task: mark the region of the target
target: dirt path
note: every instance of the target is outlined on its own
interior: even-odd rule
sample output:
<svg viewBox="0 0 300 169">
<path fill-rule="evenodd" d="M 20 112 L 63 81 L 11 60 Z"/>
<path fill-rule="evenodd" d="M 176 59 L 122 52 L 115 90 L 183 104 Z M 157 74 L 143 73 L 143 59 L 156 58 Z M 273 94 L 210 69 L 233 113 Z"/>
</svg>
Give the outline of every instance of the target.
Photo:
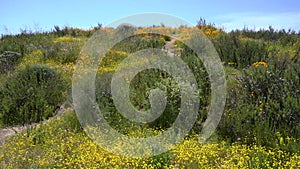
<svg viewBox="0 0 300 169">
<path fill-rule="evenodd" d="M 172 35 L 171 37 L 171 41 L 167 41 L 163 48 L 163 51 L 167 52 L 167 55 L 171 57 L 175 56 L 176 52 L 177 54 L 176 50 L 176 46 L 174 44 L 176 40 L 179 36 L 177 35 Z"/>
<path fill-rule="evenodd" d="M 5 143 L 5 140 L 9 137 L 16 135 L 18 133 L 24 132 L 25 131 L 35 126 L 36 125 L 38 124 L 36 123 L 32 123 L 34 124 L 21 126 L 16 126 L 10 127 L 0 128 L 0 146 Z M 58 110 L 57 109 L 56 115 L 52 117 L 49 119 L 48 120 L 52 119 L 53 118 L 58 118 L 56 117 L 61 116 L 66 109 L 64 106 L 60 106 L 62 107 Z"/>
<path fill-rule="evenodd" d="M 29 127 L 23 126 L 15 126 L 13 127 L 9 127 L 0 129 L 0 146 L 5 142 L 6 138 L 14 135 L 21 132 L 26 130 Z"/>
</svg>

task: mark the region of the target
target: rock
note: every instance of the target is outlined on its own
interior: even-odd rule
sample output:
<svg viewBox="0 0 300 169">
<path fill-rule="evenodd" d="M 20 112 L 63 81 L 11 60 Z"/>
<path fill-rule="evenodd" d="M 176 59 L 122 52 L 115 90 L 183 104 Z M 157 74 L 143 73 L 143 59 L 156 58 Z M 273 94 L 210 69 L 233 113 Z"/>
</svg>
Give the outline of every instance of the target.
<svg viewBox="0 0 300 169">
<path fill-rule="evenodd" d="M 5 51 L 4 53 L 0 55 L 0 74 L 5 73 L 9 71 L 12 71 L 17 63 L 18 63 L 19 58 L 21 58 L 21 54 L 16 52 L 9 51 Z"/>
</svg>

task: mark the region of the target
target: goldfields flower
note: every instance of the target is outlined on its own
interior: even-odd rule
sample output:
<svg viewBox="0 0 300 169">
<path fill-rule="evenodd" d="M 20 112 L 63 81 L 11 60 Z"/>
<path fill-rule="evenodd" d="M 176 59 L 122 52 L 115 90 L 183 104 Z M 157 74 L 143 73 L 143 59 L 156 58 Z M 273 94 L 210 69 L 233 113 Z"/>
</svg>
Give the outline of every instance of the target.
<svg viewBox="0 0 300 169">
<path fill-rule="evenodd" d="M 263 67 L 268 67 L 268 64 L 266 62 L 262 61 L 258 62 L 254 62 L 252 65 L 252 66 L 257 67 L 260 65 L 265 66 Z"/>
</svg>

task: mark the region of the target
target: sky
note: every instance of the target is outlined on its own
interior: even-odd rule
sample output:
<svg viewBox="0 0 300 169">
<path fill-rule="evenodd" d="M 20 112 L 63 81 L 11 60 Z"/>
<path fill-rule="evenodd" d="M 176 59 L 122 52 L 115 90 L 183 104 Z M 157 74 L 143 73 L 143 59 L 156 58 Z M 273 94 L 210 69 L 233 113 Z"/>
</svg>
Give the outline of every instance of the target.
<svg viewBox="0 0 300 169">
<path fill-rule="evenodd" d="M 107 0 L 103 1 L 99 0 L 62 0 L 58 1 L 32 0 L 0 0 L 0 34 L 14 34 L 18 33 L 22 30 L 41 31 L 48 31 L 53 30 L 55 25 L 62 27 L 66 26 L 87 29 L 96 26 L 99 22 L 105 26 L 117 20 L 134 14 L 154 12 L 173 15 L 185 20 L 195 26 L 201 17 L 208 22 L 214 23 L 217 27 L 222 28 L 226 31 L 237 29 L 241 29 L 245 27 L 257 30 L 271 26 L 277 29 L 292 29 L 296 31 L 300 31 L 300 0 L 208 0 L 153 0 L 149 1 L 141 0 Z"/>
</svg>

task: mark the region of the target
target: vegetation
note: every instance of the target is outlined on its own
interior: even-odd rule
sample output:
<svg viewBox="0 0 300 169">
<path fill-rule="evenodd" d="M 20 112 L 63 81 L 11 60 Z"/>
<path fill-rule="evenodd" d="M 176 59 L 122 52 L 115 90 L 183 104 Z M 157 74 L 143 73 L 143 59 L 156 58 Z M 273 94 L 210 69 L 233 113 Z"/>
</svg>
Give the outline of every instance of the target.
<svg viewBox="0 0 300 169">
<path fill-rule="evenodd" d="M 14 74 L 8 77 L 6 83 L 4 83 L 3 88 L 1 92 L 1 103 L 0 107 L 2 110 L 2 121 L 4 125 L 29 124 L 33 122 L 38 122 L 49 117 L 53 116 L 55 110 L 62 104 L 65 99 L 65 95 L 63 93 L 64 90 L 66 90 L 67 85 L 59 73 L 46 66 L 42 65 L 36 65 L 28 65 L 24 68 L 19 70 Z"/>
<path fill-rule="evenodd" d="M 5 35 L 0 38 L 0 53 L 11 51 L 18 53 L 18 59 L 11 59 L 7 62 L 0 58 L 0 65 L 8 65 L 13 68 L 4 68 L 0 75 L 0 127 L 37 123 L 28 130 L 7 139 L 0 149 L 0 166 L 4 168 L 300 168 L 300 162 L 300 67 L 299 63 L 300 55 L 300 33 L 290 30 L 275 30 L 271 27 L 266 30 L 255 31 L 246 29 L 232 31 L 228 33 L 201 19 L 195 28 L 182 27 L 176 28 L 171 28 L 159 26 L 146 28 L 133 28 L 125 26 L 118 29 L 119 33 L 129 29 L 138 33 L 150 29 L 163 30 L 179 37 L 174 43 L 176 50 L 175 57 L 179 57 L 189 66 L 197 81 L 200 104 L 197 120 L 189 134 L 183 141 L 167 152 L 153 157 L 145 158 L 131 158 L 114 155 L 98 146 L 84 132 L 71 106 L 60 116 L 52 118 L 63 103 L 70 102 L 71 81 L 79 51 L 96 30 L 100 30 L 113 33 L 114 29 L 104 28 L 100 25 L 91 30 L 82 30 L 74 28 L 60 28 L 56 26 L 54 31 L 42 33 L 23 32 L 17 35 Z M 141 33 L 127 38 L 118 43 L 108 51 L 99 65 L 96 77 L 96 100 L 103 115 L 110 125 L 118 131 L 131 137 L 142 137 L 159 134 L 171 126 L 174 122 L 179 112 L 181 99 L 179 86 L 172 75 L 167 72 L 156 69 L 150 69 L 140 72 L 130 82 L 130 102 L 139 110 L 146 110 L 150 108 L 149 94 L 152 89 L 159 88 L 168 98 L 165 109 L 161 116 L 152 122 L 142 124 L 128 120 L 116 109 L 112 97 L 110 85 L 114 73 L 121 62 L 133 53 L 146 48 L 156 48 L 161 49 L 173 39 L 167 35 Z M 192 50 L 181 41 L 192 37 L 187 36 L 192 29 L 200 29 L 211 41 L 215 47 L 225 68 L 227 83 L 227 99 L 222 118 L 215 133 L 207 143 L 201 143 L 197 141 L 210 106 L 210 86 L 208 74 L 202 62 Z M 134 67 L 144 63 L 132 63 Z"/>
</svg>

